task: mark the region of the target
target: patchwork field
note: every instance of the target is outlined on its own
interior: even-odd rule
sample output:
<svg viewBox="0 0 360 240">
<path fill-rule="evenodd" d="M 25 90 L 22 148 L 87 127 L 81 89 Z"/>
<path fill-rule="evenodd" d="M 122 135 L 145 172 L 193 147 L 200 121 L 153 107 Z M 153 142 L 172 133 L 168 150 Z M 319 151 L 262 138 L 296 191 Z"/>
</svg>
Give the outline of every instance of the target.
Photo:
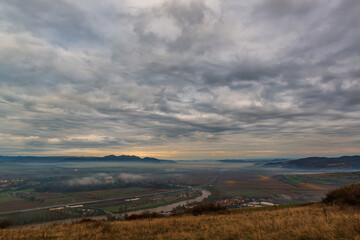
<svg viewBox="0 0 360 240">
<path fill-rule="evenodd" d="M 156 189 L 136 188 L 128 188 L 124 189 L 117 189 L 103 190 L 84 192 L 77 193 L 75 194 L 84 198 L 94 199 L 106 199 L 120 197 L 125 197 L 129 196 L 149 194 L 168 191 L 169 190 L 161 189 Z"/>
<path fill-rule="evenodd" d="M 122 202 L 122 204 L 114 205 L 116 206 L 111 206 L 103 207 L 103 209 L 113 212 L 121 212 L 125 210 L 129 211 L 130 210 L 139 210 L 144 209 L 157 207 L 161 206 L 165 204 L 168 204 L 177 200 L 179 198 L 175 195 L 169 195 L 171 196 L 166 196 L 154 198 L 147 198 L 141 199 L 137 201 L 131 202 L 130 204 L 127 202 Z"/>
<path fill-rule="evenodd" d="M 8 193 L 0 195 L 0 213 L 3 212 L 39 207 L 43 207 L 55 205 L 90 201 L 106 199 L 132 197 L 138 195 L 143 195 L 155 193 L 159 193 L 167 191 L 162 189 L 140 188 L 119 188 L 115 189 L 99 190 L 94 191 L 80 192 L 71 193 L 41 192 L 37 192 L 32 189 L 28 189 L 19 191 L 9 191 Z"/>
<path fill-rule="evenodd" d="M 4 195 L 0 195 L 0 203 L 10 202 L 13 201 L 18 200 L 18 198 L 12 196 Z"/>
<path fill-rule="evenodd" d="M 321 187 L 326 189 L 330 186 L 342 186 L 347 185 L 350 183 L 355 183 L 360 181 L 360 172 L 346 172 L 344 173 L 328 173 L 316 174 L 288 175 L 284 175 L 276 176 L 277 179 L 283 182 L 284 182 L 296 185 L 297 184 L 310 184 L 313 186 L 321 186 Z"/>
<path fill-rule="evenodd" d="M 43 206 L 43 204 L 37 202 L 33 202 L 20 199 L 16 199 L 12 198 L 6 201 L 2 201 L 0 204 L 0 213 L 2 212 L 18 210 L 21 209 L 34 208 Z"/>
<path fill-rule="evenodd" d="M 282 175 L 264 175 L 264 173 L 254 172 L 248 172 L 246 173 L 234 170 L 222 174 L 215 185 L 223 194 L 235 197 L 242 196 L 269 199 L 277 203 L 289 203 L 302 202 L 317 201 L 321 200 L 326 192 L 339 186 L 347 185 L 351 183 L 360 182 L 360 172 L 338 173 L 310 174 Z"/>
</svg>

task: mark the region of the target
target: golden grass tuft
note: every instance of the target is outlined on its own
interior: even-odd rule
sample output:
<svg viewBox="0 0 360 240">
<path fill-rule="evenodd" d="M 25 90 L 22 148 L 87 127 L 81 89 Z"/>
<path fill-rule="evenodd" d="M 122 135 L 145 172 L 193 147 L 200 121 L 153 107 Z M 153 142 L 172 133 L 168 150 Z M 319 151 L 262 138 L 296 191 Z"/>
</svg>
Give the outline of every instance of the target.
<svg viewBox="0 0 360 240">
<path fill-rule="evenodd" d="M 242 211 L 232 212 L 222 215 L 209 215 L 193 216 L 187 215 L 175 217 L 129 221 L 107 222 L 86 222 L 67 225 L 59 225 L 43 227 L 25 228 L 16 228 L 0 230 L 0 240 L 10 239 L 14 240 L 21 239 L 64 239 L 68 240 L 77 239 L 81 240 L 98 239 L 129 239 L 133 240 L 150 239 L 157 239 L 161 240 L 170 239 L 196 240 L 203 239 L 312 239 L 360 239 L 360 209 L 349 206 L 345 207 L 331 206 L 318 203 L 313 205 L 280 209 L 267 209 L 255 211 Z"/>
</svg>

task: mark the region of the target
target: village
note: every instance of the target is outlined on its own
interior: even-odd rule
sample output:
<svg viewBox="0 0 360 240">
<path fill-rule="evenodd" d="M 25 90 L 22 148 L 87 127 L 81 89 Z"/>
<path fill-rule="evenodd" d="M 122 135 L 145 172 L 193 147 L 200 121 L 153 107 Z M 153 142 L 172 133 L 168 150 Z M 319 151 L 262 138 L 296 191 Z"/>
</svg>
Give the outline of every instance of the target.
<svg viewBox="0 0 360 240">
<path fill-rule="evenodd" d="M 220 200 L 216 201 L 216 204 L 222 206 L 226 207 L 228 209 L 232 209 L 250 207 L 272 206 L 274 206 L 279 205 L 275 203 L 272 203 L 273 199 L 271 198 L 257 198 L 249 196 L 236 196 L 238 197 L 229 198 L 222 200 Z"/>
<path fill-rule="evenodd" d="M 6 190 L 11 190 L 16 189 L 16 187 L 24 182 L 24 179 L 23 179 L 19 177 L 17 178 L 0 178 L 0 192 Z"/>
</svg>

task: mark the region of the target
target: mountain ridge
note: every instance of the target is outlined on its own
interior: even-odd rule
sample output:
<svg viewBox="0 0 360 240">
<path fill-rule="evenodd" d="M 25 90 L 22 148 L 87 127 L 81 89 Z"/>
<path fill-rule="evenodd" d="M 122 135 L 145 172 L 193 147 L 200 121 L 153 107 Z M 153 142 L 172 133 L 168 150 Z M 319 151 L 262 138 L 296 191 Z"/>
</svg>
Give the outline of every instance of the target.
<svg viewBox="0 0 360 240">
<path fill-rule="evenodd" d="M 55 161 L 62 162 L 91 162 L 95 161 L 110 162 L 134 162 L 141 163 L 139 162 L 146 163 L 175 163 L 175 161 L 169 160 L 161 160 L 156 158 L 146 157 L 142 158 L 134 155 L 122 155 L 118 156 L 112 155 L 101 157 L 93 157 L 61 156 L 48 156 L 44 157 L 34 156 L 0 156 L 0 161 L 6 161 L 27 162 L 31 161 L 36 162 L 57 162 Z"/>
<path fill-rule="evenodd" d="M 347 169 L 360 168 L 360 155 L 355 155 L 351 156 L 331 157 L 310 157 L 291 160 L 280 162 L 266 163 L 262 165 L 264 166 L 271 167 L 275 166 L 276 167 L 299 168 L 308 169 Z"/>
</svg>

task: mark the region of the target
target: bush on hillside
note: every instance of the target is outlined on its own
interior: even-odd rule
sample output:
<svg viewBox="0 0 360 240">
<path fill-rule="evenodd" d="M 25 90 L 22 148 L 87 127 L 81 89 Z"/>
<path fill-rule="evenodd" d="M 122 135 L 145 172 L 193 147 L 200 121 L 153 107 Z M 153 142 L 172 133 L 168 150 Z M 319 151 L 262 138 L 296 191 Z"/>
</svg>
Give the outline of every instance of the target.
<svg viewBox="0 0 360 240">
<path fill-rule="evenodd" d="M 2 229 L 9 228 L 12 224 L 11 220 L 7 219 L 0 219 L 0 229 Z"/>
<path fill-rule="evenodd" d="M 125 218 L 125 220 L 129 220 L 146 219 L 159 218 L 164 217 L 164 216 L 158 213 L 154 212 L 145 212 L 141 214 L 133 214 Z"/>
<path fill-rule="evenodd" d="M 324 203 L 330 204 L 345 205 L 360 206 L 360 185 L 358 182 L 357 184 L 353 184 L 335 189 L 335 190 L 330 191 L 322 201 Z"/>
<path fill-rule="evenodd" d="M 92 223 L 97 222 L 99 221 L 89 218 L 85 218 L 81 219 L 82 220 L 78 223 Z"/>
<path fill-rule="evenodd" d="M 226 209 L 226 207 L 221 206 L 217 204 L 211 203 L 202 203 L 198 205 L 197 205 L 192 208 L 188 209 L 187 212 L 192 214 L 196 216 L 205 213 L 221 211 L 225 211 Z"/>
</svg>

